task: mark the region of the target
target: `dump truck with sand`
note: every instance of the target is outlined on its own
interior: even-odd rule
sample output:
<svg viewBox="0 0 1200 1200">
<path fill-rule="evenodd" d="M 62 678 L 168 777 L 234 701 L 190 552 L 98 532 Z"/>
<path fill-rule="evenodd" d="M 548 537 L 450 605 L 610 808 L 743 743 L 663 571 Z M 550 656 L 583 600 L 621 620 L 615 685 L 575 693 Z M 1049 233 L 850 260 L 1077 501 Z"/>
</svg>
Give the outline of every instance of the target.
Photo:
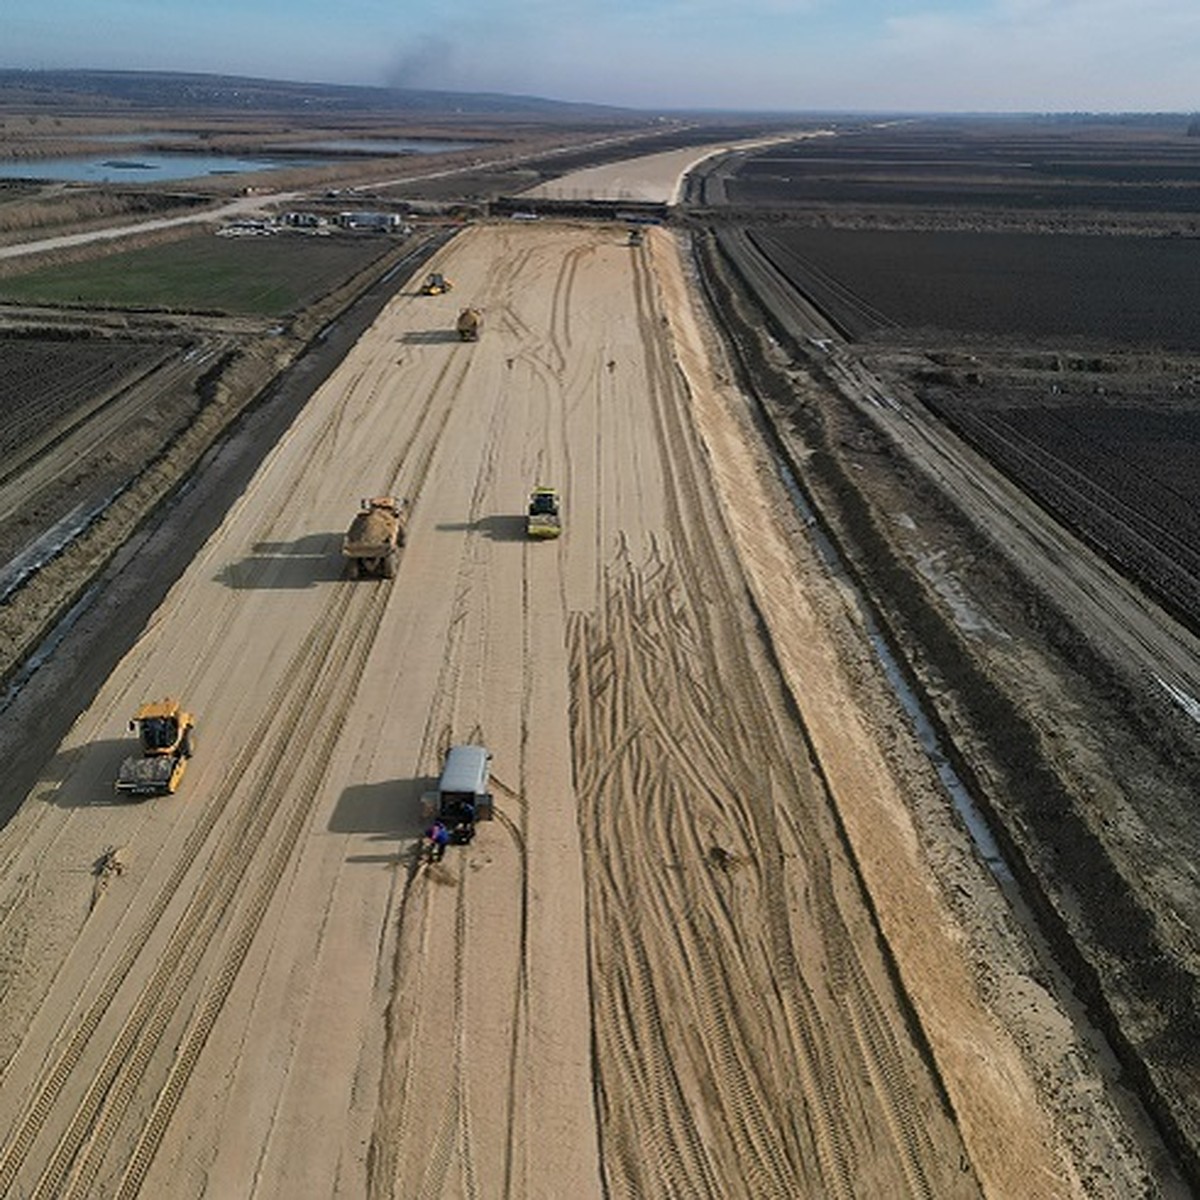
<svg viewBox="0 0 1200 1200">
<path fill-rule="evenodd" d="M 168 699 L 143 704 L 129 723 L 130 730 L 139 733 L 140 753 L 124 758 L 114 786 L 119 793 L 134 795 L 162 795 L 175 793 L 194 748 L 194 719 L 175 699 Z"/>
<path fill-rule="evenodd" d="M 556 489 L 539 486 L 534 488 L 530 495 L 526 520 L 527 537 L 538 539 L 557 538 L 562 530 L 560 501 Z"/>
<path fill-rule="evenodd" d="M 405 543 L 405 501 L 392 496 L 378 496 L 362 500 L 360 510 L 353 520 L 343 540 L 344 573 L 349 578 L 369 577 L 392 579 L 396 573 L 400 551 Z"/>
<path fill-rule="evenodd" d="M 479 310 L 467 307 L 461 310 L 456 323 L 456 330 L 461 341 L 477 341 L 480 333 L 482 321 L 482 315 Z"/>
</svg>

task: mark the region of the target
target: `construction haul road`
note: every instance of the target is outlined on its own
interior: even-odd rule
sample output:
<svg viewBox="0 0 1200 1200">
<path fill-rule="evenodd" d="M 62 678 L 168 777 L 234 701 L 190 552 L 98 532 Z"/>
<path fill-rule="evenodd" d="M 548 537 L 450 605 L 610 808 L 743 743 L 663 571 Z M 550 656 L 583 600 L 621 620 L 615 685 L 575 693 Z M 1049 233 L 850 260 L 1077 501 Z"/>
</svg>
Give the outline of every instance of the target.
<svg viewBox="0 0 1200 1200">
<path fill-rule="evenodd" d="M 704 334 L 673 235 L 657 229 L 636 249 L 617 227 L 511 223 L 468 228 L 428 264 L 456 280 L 451 296 L 397 295 L 288 431 L 63 744 L 0 842 L 0 1194 L 13 1196 L 528 1197 L 1070 1196 L 1085 1192 L 1020 1052 L 991 1009 L 909 823 L 903 790 L 936 786 L 915 766 L 904 780 L 857 701 L 828 625 L 854 625 L 811 555 Z M 434 866 L 417 863 L 421 800 L 450 744 L 477 741 L 491 749 L 497 818 Z M 197 715 L 197 750 L 176 796 L 119 804 L 111 788 L 137 705 L 172 694 Z M 342 579 L 339 544 L 362 496 L 407 498 L 408 540 L 394 581 Z M 525 498 L 538 483 L 560 489 L 565 532 L 552 543 L 525 539 Z M 485 314 L 480 342 L 460 343 L 454 318 L 467 302 Z"/>
</svg>

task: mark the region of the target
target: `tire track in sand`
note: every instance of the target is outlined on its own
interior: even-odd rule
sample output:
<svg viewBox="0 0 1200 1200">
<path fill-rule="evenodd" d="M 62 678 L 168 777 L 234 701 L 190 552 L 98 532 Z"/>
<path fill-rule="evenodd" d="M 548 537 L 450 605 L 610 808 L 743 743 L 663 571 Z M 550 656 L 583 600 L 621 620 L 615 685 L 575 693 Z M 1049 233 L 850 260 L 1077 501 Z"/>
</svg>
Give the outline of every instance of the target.
<svg viewBox="0 0 1200 1200">
<path fill-rule="evenodd" d="M 851 1197 L 867 1194 L 978 1196 L 977 1186 L 952 1163 L 931 1161 L 928 1121 L 953 1145 L 953 1121 L 906 1024 L 905 1011 L 878 950 L 878 934 L 809 757 L 809 746 L 754 622 L 744 581 L 730 551 L 663 323 L 653 275 L 635 268 L 635 295 L 646 352 L 649 408 L 664 487 L 665 530 L 638 562 L 625 550 L 607 564 L 597 614 L 571 619 L 572 733 L 588 879 L 598 1094 L 606 1172 L 616 1193 L 642 1196 Z"/>
<path fill-rule="evenodd" d="M 311 804 L 310 790 L 290 793 L 296 729 L 306 730 L 319 748 L 329 735 L 315 736 L 327 719 L 320 702 L 357 683 L 353 667 L 372 640 L 387 601 L 385 592 L 355 597 L 352 589 L 337 589 L 324 617 L 294 654 L 284 681 L 239 758 L 191 831 L 176 864 L 84 1010 L 59 1040 L 60 1050 L 42 1074 L 26 1104 L 25 1115 L 0 1149 L 0 1194 L 7 1194 L 39 1135 L 57 1109 L 77 1071 L 82 1068 L 90 1079 L 30 1194 L 36 1196 L 87 1195 L 98 1163 L 137 1093 L 142 1077 L 204 956 L 225 927 L 225 915 L 246 888 L 246 868 L 266 842 L 282 808 Z M 85 1056 L 94 1034 L 116 1004 L 118 994 L 151 941 L 165 913 L 209 840 L 225 826 L 191 899 L 155 959 L 155 966 L 97 1066 Z M 351 673 L 328 671 L 328 662 L 347 664 Z M 264 803 L 264 796 L 281 795 L 280 806 Z"/>
</svg>

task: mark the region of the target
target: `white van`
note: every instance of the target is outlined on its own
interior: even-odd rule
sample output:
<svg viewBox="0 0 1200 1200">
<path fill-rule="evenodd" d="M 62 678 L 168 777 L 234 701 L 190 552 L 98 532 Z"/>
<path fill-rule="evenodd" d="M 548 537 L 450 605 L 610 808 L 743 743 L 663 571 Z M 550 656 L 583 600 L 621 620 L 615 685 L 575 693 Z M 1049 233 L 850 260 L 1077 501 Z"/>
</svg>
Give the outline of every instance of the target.
<svg viewBox="0 0 1200 1200">
<path fill-rule="evenodd" d="M 455 745 L 448 750 L 436 792 L 425 792 L 422 801 L 426 814 L 442 822 L 451 831 L 451 840 L 461 844 L 471 841 L 476 821 L 494 819 L 493 797 L 489 790 L 491 753 L 484 747 L 476 745 Z"/>
</svg>

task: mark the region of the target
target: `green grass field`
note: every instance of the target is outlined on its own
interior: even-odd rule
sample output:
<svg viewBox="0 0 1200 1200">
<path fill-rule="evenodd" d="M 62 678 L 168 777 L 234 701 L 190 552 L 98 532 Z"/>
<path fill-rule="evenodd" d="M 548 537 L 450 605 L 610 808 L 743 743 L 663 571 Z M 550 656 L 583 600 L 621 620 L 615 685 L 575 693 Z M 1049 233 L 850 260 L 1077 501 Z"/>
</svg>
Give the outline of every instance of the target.
<svg viewBox="0 0 1200 1200">
<path fill-rule="evenodd" d="M 270 237 L 220 238 L 206 234 L 167 244 L 114 254 L 89 262 L 50 267 L 0 281 L 0 300 L 31 304 L 66 304 L 125 308 L 228 313 L 234 315 L 281 316 L 297 310 L 335 288 L 349 276 L 387 251 L 393 243 L 384 237 L 327 238 L 281 235 Z"/>
</svg>

